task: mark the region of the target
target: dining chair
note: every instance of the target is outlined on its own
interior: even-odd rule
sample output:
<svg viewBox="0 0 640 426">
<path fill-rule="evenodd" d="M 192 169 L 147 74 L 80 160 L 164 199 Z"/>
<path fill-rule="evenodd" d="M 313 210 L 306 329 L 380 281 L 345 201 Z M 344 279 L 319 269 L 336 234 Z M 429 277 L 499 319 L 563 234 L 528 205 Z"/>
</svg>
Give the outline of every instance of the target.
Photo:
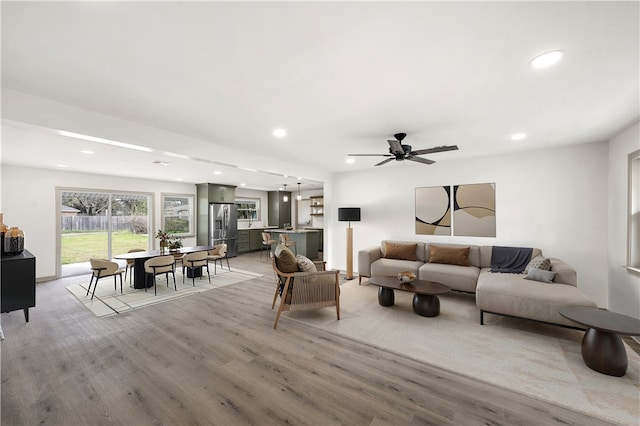
<svg viewBox="0 0 640 426">
<path fill-rule="evenodd" d="M 117 286 L 116 277 L 119 276 L 120 280 L 121 293 L 123 292 L 122 287 L 122 275 L 125 271 L 119 269 L 119 265 L 115 262 L 110 261 L 106 259 L 101 259 L 91 258 L 90 262 L 92 273 L 90 283 L 87 289 L 86 295 L 88 295 L 95 277 L 95 282 L 91 298 L 93 300 L 99 279 L 106 277 L 113 276 L 114 278 L 114 290 L 117 290 Z"/>
<path fill-rule="evenodd" d="M 156 275 L 165 274 L 168 288 L 168 275 L 170 272 L 173 276 L 174 288 L 177 292 L 177 288 L 175 278 L 175 259 L 173 255 L 163 255 L 146 260 L 144 264 L 145 268 L 145 277 L 151 275 L 152 277 L 154 288 L 154 295 L 157 295 L 156 279 Z M 147 287 L 145 284 L 145 292 L 147 291 Z"/>
<path fill-rule="evenodd" d="M 132 271 L 129 275 L 129 283 L 131 287 L 131 275 L 132 277 L 134 266 L 135 268 L 135 260 L 133 259 L 128 259 L 127 258 L 126 263 L 124 278 L 126 282 L 127 275 L 129 270 L 131 270 Z M 140 252 L 145 251 L 144 249 L 131 249 L 126 253 Z"/>
<path fill-rule="evenodd" d="M 289 247 L 293 246 L 294 248 L 295 253 L 297 256 L 297 246 L 296 242 L 291 240 L 288 234 L 280 234 L 279 238 L 280 240 L 280 244 L 284 244 L 285 246 Z"/>
<path fill-rule="evenodd" d="M 206 267 L 209 281 L 211 284 L 208 262 L 208 251 L 200 251 L 187 254 L 183 257 L 182 264 L 183 282 L 184 284 L 184 278 L 185 268 L 189 274 L 190 272 L 193 282 L 193 286 L 195 286 L 195 277 L 198 270 L 201 272 L 203 267 Z"/>
<path fill-rule="evenodd" d="M 230 270 L 229 262 L 227 254 L 227 244 L 223 243 L 217 245 L 212 249 L 208 251 L 207 261 L 213 261 L 214 265 L 214 275 L 218 274 L 217 273 L 217 261 L 220 261 L 221 267 L 223 267 L 222 263 L 222 259 L 226 259 L 229 272 Z"/>
<path fill-rule="evenodd" d="M 266 249 L 268 252 L 269 258 L 271 258 L 271 253 L 272 245 L 276 243 L 277 241 L 272 239 L 270 233 L 266 232 L 262 232 L 262 237 L 263 239 L 261 251 L 260 258 L 261 260 L 262 258 L 263 253 Z"/>
</svg>

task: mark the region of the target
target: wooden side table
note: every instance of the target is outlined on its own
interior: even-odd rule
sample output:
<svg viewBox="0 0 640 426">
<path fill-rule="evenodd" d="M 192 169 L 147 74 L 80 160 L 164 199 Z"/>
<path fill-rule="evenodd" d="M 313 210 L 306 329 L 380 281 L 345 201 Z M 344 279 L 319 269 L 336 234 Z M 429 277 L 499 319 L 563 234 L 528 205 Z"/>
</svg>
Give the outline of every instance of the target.
<svg viewBox="0 0 640 426">
<path fill-rule="evenodd" d="M 28 309 L 35 306 L 35 262 L 36 258 L 26 250 L 21 254 L 10 256 L 2 256 L 1 261 L 1 281 L 0 296 L 1 312 L 8 312 L 20 309 L 23 309 L 26 322 L 30 321 Z"/>
<path fill-rule="evenodd" d="M 589 368 L 604 374 L 620 377 L 625 376 L 628 365 L 628 360 L 623 343 L 619 335 L 640 335 L 640 320 L 631 317 L 601 309 L 582 306 L 566 306 L 557 310 L 561 315 L 573 321 L 589 327 L 582 340 L 582 356 L 585 363 Z"/>
</svg>

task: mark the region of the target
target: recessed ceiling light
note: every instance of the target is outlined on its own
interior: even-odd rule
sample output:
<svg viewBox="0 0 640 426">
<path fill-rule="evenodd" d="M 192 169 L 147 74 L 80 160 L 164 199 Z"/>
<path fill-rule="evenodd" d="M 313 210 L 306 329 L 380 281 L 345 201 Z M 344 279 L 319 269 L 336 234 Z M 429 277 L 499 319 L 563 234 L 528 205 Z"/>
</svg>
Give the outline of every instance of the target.
<svg viewBox="0 0 640 426">
<path fill-rule="evenodd" d="M 353 158 L 347 158 L 346 161 L 346 163 L 351 164 L 355 163 L 355 159 Z"/>
<path fill-rule="evenodd" d="M 81 153 L 91 155 L 96 153 L 94 151 L 86 150 L 82 150 Z"/>
<path fill-rule="evenodd" d="M 533 59 L 530 63 L 533 68 L 545 68 L 553 65 L 557 63 L 561 59 L 563 55 L 563 51 L 551 51 L 538 56 Z"/>
<path fill-rule="evenodd" d="M 184 179 L 180 178 L 177 178 L 174 180 L 178 181 L 182 181 Z"/>
<path fill-rule="evenodd" d="M 218 170 L 214 171 L 215 176 L 216 175 L 218 175 L 222 174 L 222 172 Z"/>
<path fill-rule="evenodd" d="M 526 138 L 526 133 L 522 132 L 518 132 L 511 135 L 510 139 L 513 141 L 515 141 L 522 140 Z"/>
<path fill-rule="evenodd" d="M 62 168 L 66 168 L 69 166 L 65 164 L 57 164 L 57 167 Z"/>
<path fill-rule="evenodd" d="M 244 187 L 245 185 L 246 187 L 246 183 L 240 183 L 240 186 Z"/>
<path fill-rule="evenodd" d="M 273 135 L 276 137 L 281 138 L 285 136 L 286 136 L 287 133 L 285 129 L 279 128 L 278 128 L 273 131 Z"/>
<path fill-rule="evenodd" d="M 171 163 L 164 161 L 157 160 L 152 162 L 154 164 L 165 166 L 169 166 Z"/>
</svg>

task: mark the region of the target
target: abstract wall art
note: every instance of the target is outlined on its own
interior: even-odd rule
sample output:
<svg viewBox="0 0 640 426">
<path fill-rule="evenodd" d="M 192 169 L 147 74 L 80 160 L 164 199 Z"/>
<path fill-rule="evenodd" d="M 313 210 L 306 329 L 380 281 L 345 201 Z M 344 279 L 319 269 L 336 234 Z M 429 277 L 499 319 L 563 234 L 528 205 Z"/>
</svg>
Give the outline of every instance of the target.
<svg viewBox="0 0 640 426">
<path fill-rule="evenodd" d="M 451 186 L 437 186 L 435 187 L 423 187 L 415 189 L 415 226 L 416 234 L 431 235 L 451 235 Z"/>
<path fill-rule="evenodd" d="M 496 237 L 496 212 L 495 189 L 495 183 L 483 183 L 479 184 L 453 185 L 453 230 L 455 236 L 463 236 Z"/>
</svg>

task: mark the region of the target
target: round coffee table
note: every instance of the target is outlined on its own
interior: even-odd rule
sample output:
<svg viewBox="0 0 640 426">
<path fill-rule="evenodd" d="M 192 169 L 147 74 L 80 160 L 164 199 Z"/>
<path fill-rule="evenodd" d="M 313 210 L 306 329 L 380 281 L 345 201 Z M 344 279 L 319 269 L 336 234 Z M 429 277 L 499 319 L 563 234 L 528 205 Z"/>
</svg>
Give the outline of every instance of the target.
<svg viewBox="0 0 640 426">
<path fill-rule="evenodd" d="M 381 306 L 393 306 L 395 297 L 394 294 L 394 289 L 414 293 L 413 302 L 413 309 L 416 314 L 427 317 L 434 317 L 439 315 L 440 311 L 440 303 L 438 295 L 452 291 L 449 287 L 443 284 L 424 280 L 415 280 L 410 283 L 401 282 L 397 277 L 387 276 L 374 276 L 369 279 L 369 283 L 379 286 L 378 293 L 378 301 Z"/>
<path fill-rule="evenodd" d="M 581 348 L 583 360 L 588 367 L 603 374 L 619 377 L 625 376 L 628 365 L 628 361 L 624 345 L 619 335 L 640 335 L 640 320 L 631 317 L 592 307 L 578 306 L 566 306 L 557 310 L 561 315 L 571 320 L 589 327 L 584 335 Z"/>
</svg>

